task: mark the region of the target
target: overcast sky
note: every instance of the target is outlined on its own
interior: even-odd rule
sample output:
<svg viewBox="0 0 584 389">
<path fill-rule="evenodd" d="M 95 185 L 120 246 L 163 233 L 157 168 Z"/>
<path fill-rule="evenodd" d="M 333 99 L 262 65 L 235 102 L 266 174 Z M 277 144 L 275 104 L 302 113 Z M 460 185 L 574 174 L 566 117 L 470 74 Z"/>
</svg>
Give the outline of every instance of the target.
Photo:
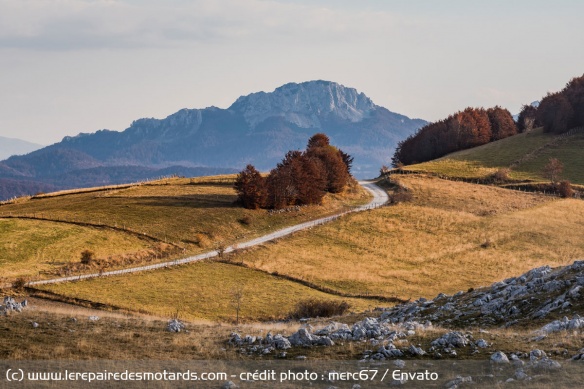
<svg viewBox="0 0 584 389">
<path fill-rule="evenodd" d="M 227 107 L 239 96 L 262 90 L 271 91 L 282 84 L 319 79 L 335 81 L 364 93 L 377 104 L 396 112 L 430 121 L 440 119 L 467 106 L 492 106 L 498 103 L 516 113 L 522 104 L 538 99 L 547 92 L 560 90 L 571 78 L 584 74 L 584 35 L 581 30 L 584 1 L 576 0 L 483 1 L 455 0 L 354 0 L 164 0 L 0 0 L 0 135 L 46 144 L 58 141 L 64 136 L 101 129 L 124 130 L 135 119 L 146 117 L 162 118 L 182 108 Z"/>
</svg>

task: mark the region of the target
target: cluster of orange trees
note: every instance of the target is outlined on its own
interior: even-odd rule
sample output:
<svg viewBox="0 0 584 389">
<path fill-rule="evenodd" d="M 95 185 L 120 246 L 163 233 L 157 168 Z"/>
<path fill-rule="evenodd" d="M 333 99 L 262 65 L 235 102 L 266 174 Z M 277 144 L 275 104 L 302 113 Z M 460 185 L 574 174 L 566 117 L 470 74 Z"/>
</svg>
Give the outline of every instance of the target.
<svg viewBox="0 0 584 389">
<path fill-rule="evenodd" d="M 252 209 L 265 208 L 280 209 L 295 205 L 320 204 L 326 192 L 339 193 L 346 187 L 351 178 L 350 171 L 353 158 L 339 149 L 331 145 L 329 139 L 325 134 L 319 133 L 310 138 L 305 151 L 289 151 L 281 162 L 265 177 L 260 174 L 254 166 L 249 165 L 238 174 L 235 185 L 240 203 L 246 208 Z"/>
<path fill-rule="evenodd" d="M 462 111 L 456 113 L 443 120 L 428 124 L 398 144 L 391 162 L 396 167 L 402 164 L 406 165 L 428 161 L 438 158 L 455 151 L 474 147 L 517 134 L 517 128 L 512 116 L 507 110 L 497 106 L 489 109 L 469 107 Z"/>
<path fill-rule="evenodd" d="M 584 75 L 571 80 L 562 91 L 554 93 L 548 93 L 541 101 L 540 105 L 535 109 L 525 105 L 520 114 L 518 121 L 520 128 L 533 121 L 533 126 L 543 126 L 544 132 L 562 134 L 575 127 L 584 126 Z"/>
</svg>

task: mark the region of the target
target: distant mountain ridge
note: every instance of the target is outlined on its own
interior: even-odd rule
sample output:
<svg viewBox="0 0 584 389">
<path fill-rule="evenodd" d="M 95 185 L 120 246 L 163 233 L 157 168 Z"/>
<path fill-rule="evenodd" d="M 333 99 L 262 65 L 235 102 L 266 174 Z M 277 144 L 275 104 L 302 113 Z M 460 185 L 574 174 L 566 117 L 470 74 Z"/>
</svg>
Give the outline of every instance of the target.
<svg viewBox="0 0 584 389">
<path fill-rule="evenodd" d="M 328 80 L 285 84 L 270 93 L 260 92 L 240 97 L 228 108 L 183 109 L 163 119 L 146 118 L 136 120 L 123 132 L 104 130 L 65 138 L 60 142 L 24 156 L 12 157 L 0 163 L 0 178 L 48 183 L 58 188 L 71 187 L 73 183 L 88 180 L 73 179 L 75 175 L 83 175 L 85 170 L 100 168 L 105 175 L 108 170 L 131 166 L 145 168 L 157 171 L 175 166 L 186 168 L 213 168 L 218 172 L 240 170 L 249 162 L 261 170 L 270 170 L 280 159 L 287 150 L 304 148 L 308 138 L 316 132 L 325 132 L 333 143 L 355 157 L 354 173 L 360 177 L 377 175 L 381 165 L 388 162 L 394 146 L 427 122 L 419 119 L 411 119 L 376 105 L 364 94 Z M 109 184 L 124 182 L 122 174 L 111 175 Z M 15 195 L 11 193 L 0 193 L 0 198 Z M 91 186 L 89 181 L 83 186 Z"/>
<path fill-rule="evenodd" d="M 20 139 L 4 137 L 0 136 L 0 160 L 3 160 L 13 155 L 19 155 L 26 154 L 39 149 L 43 147 L 42 145 L 26 141 Z"/>
</svg>

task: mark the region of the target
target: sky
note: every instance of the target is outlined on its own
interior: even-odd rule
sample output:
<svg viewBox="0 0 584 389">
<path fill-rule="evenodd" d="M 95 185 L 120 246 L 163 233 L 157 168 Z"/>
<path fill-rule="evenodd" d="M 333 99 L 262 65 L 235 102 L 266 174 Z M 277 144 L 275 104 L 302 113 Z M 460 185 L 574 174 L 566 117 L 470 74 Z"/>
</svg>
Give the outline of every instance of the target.
<svg viewBox="0 0 584 389">
<path fill-rule="evenodd" d="M 240 96 L 259 91 L 271 91 L 286 83 L 320 79 L 338 82 L 366 94 L 377 104 L 410 117 L 434 121 L 469 106 L 502 106 L 517 114 L 522 105 L 539 99 L 548 92 L 561 90 L 570 79 L 584 74 L 584 35 L 580 30 L 584 0 L 493 0 L 485 1 L 451 0 L 163 0 L 0 0 L 0 135 L 50 145 L 66 136 L 103 129 L 124 130 L 136 119 L 144 117 L 164 118 L 182 108 L 228 107 Z"/>
</svg>

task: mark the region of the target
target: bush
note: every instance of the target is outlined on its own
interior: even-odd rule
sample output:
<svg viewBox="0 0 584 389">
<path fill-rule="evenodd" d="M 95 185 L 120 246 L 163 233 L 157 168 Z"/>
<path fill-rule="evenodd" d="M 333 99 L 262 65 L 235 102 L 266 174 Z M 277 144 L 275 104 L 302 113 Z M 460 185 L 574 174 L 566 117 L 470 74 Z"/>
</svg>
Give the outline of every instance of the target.
<svg viewBox="0 0 584 389">
<path fill-rule="evenodd" d="M 304 300 L 298 303 L 293 311 L 289 313 L 289 318 L 296 319 L 312 317 L 330 317 L 344 314 L 351 307 L 348 303 L 344 301 L 341 302 L 329 300 L 330 301 L 325 300 L 307 299 L 309 300 Z"/>
<path fill-rule="evenodd" d="M 81 257 L 80 259 L 82 264 L 88 265 L 93 261 L 95 256 L 94 252 L 93 252 L 89 250 L 85 250 L 81 253 Z"/>
<path fill-rule="evenodd" d="M 570 182 L 565 180 L 566 181 L 561 181 L 558 186 L 558 190 L 561 197 L 564 198 L 572 198 L 574 195 L 574 191 L 572 187 Z"/>
<path fill-rule="evenodd" d="M 510 169 L 506 168 L 500 168 L 492 176 L 496 183 L 497 182 L 505 182 L 509 179 Z"/>
<path fill-rule="evenodd" d="M 398 203 L 411 201 L 413 198 L 413 194 L 409 191 L 403 188 L 400 188 L 388 197 L 390 197 L 390 203 L 392 204 L 396 204 Z"/>
<path fill-rule="evenodd" d="M 12 284 L 12 288 L 17 291 L 22 291 L 26 285 L 27 281 L 25 278 L 21 277 L 19 278 L 17 278 Z"/>
</svg>

